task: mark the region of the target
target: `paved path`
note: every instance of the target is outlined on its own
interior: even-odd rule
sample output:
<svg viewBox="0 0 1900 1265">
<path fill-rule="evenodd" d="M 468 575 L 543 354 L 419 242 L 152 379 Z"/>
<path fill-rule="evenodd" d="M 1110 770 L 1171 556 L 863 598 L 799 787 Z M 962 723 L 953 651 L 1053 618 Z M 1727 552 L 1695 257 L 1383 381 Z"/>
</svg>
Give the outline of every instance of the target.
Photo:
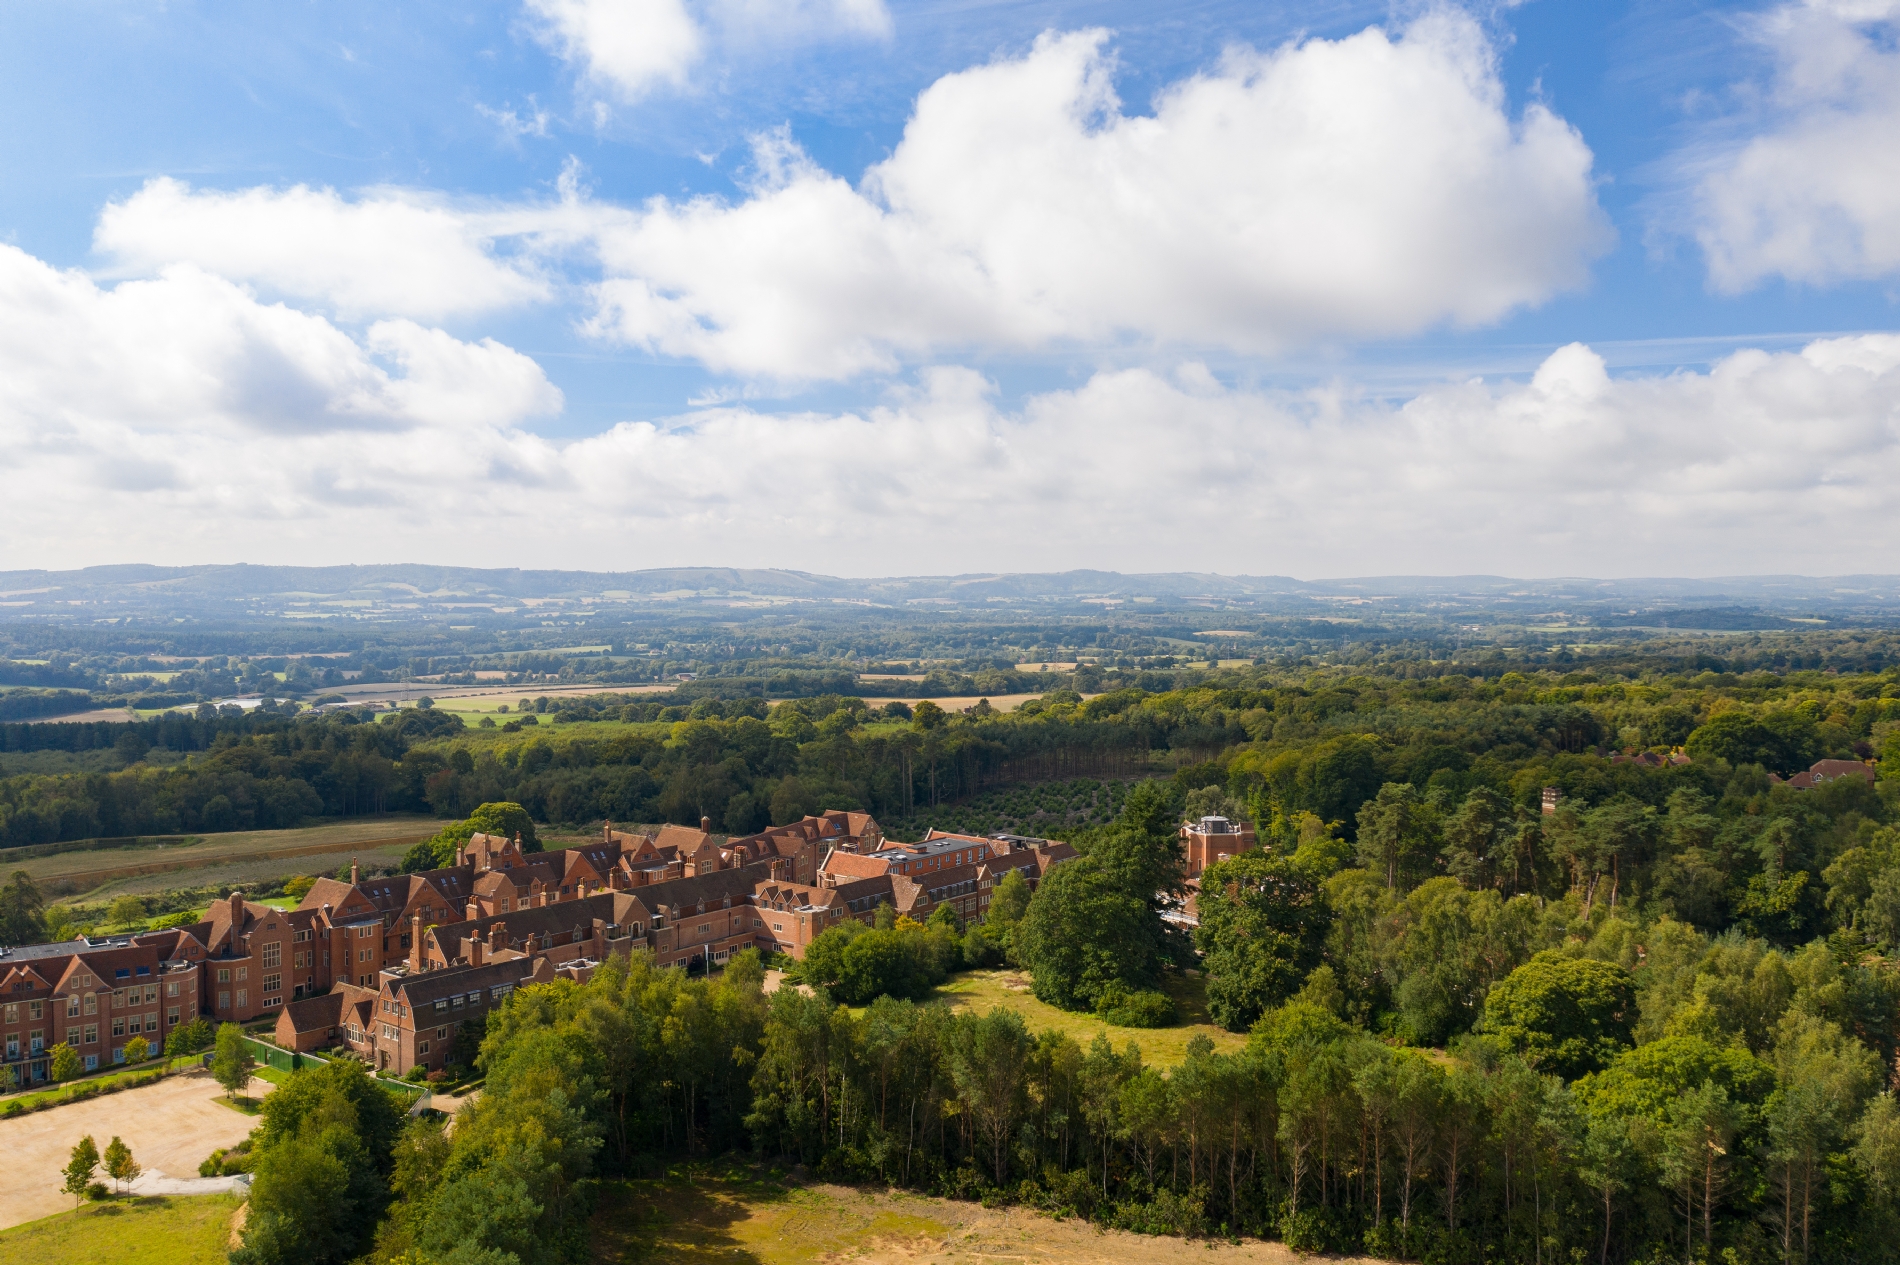
<svg viewBox="0 0 1900 1265">
<path fill-rule="evenodd" d="M 0 1122 L 0 1152 L 8 1161 L 10 1181 L 0 1187 L 0 1229 L 73 1208 L 74 1200 L 62 1191 L 63 1169 L 77 1140 L 89 1134 L 102 1152 L 113 1135 L 121 1136 L 149 1176 L 160 1178 L 196 1179 L 198 1165 L 215 1149 L 232 1146 L 247 1137 L 258 1121 L 216 1101 L 224 1091 L 202 1070 L 168 1078 L 156 1084 L 47 1109 Z M 246 1091 L 255 1099 L 275 1087 L 255 1078 Z"/>
<path fill-rule="evenodd" d="M 142 1196 L 169 1195 L 196 1195 L 226 1193 L 249 1194 L 250 1174 L 204 1178 L 195 1177 L 187 1179 L 171 1177 L 157 1170 L 148 1170 L 126 1187 L 127 1193 Z"/>
</svg>

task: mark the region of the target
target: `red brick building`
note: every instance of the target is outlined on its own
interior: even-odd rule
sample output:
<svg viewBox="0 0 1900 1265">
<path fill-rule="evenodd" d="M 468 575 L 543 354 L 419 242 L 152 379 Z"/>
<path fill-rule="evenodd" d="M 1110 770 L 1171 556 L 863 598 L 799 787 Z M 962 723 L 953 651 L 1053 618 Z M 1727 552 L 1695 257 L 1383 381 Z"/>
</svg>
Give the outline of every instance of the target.
<svg viewBox="0 0 1900 1265">
<path fill-rule="evenodd" d="M 135 936 L 70 941 L 0 950 L 0 1040 L 4 1040 L 4 1075 L 9 1084 L 25 1084 L 47 1080 L 52 1046 L 70 1044 L 87 1069 L 123 1062 L 126 1043 L 141 1036 L 155 1049 L 161 1048 L 172 1029 L 199 1017 L 201 953 L 183 952 L 173 958 L 167 951 L 178 943 L 176 936 L 149 943 Z"/>
</svg>

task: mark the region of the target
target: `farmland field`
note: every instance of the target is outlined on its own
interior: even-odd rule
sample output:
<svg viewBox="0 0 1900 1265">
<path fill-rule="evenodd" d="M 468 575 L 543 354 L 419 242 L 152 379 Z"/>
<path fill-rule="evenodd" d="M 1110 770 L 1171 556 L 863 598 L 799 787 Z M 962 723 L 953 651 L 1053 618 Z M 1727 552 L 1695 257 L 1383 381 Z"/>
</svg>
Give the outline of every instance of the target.
<svg viewBox="0 0 1900 1265">
<path fill-rule="evenodd" d="M 660 1179 L 610 1182 L 604 1187 L 592 1228 L 595 1265 L 804 1265 L 848 1261 L 871 1265 L 929 1262 L 963 1265 L 1113 1265 L 1124 1263 L 1261 1262 L 1290 1265 L 1299 1258 L 1279 1244 L 1181 1240 L 1099 1230 L 1079 1220 L 1060 1220 L 1019 1208 L 995 1208 L 908 1193 L 792 1180 L 778 1170 L 753 1170 L 735 1165 L 677 1166 Z"/>
<path fill-rule="evenodd" d="M 354 819 L 298 829 L 236 832 L 196 836 L 190 843 L 60 853 L 12 862 L 0 861 L 8 871 L 25 870 L 46 893 L 59 898 L 96 899 L 126 893 L 141 894 L 183 886 L 197 887 L 268 880 L 295 874 L 324 874 L 348 865 L 352 855 L 366 868 L 395 865 L 411 842 L 438 832 L 448 822 L 425 816 L 395 815 Z"/>
<path fill-rule="evenodd" d="M 1029 989 L 1029 976 L 1015 970 L 984 970 L 959 973 L 937 989 L 933 999 L 946 1001 L 953 1009 L 967 1009 L 980 1014 L 1002 1007 L 1019 1013 L 1032 1033 L 1047 1030 L 1063 1031 L 1085 1047 L 1101 1034 L 1119 1050 L 1132 1041 L 1140 1047 L 1145 1065 L 1171 1067 L 1185 1061 L 1188 1042 L 1196 1035 L 1206 1035 L 1220 1052 L 1229 1053 L 1245 1047 L 1247 1036 L 1228 1032 L 1212 1023 L 1206 1012 L 1202 978 L 1169 976 L 1164 985 L 1175 1001 L 1182 1020 L 1176 1026 L 1157 1029 L 1138 1029 L 1110 1025 L 1094 1016 L 1063 1011 L 1036 999 Z"/>
</svg>

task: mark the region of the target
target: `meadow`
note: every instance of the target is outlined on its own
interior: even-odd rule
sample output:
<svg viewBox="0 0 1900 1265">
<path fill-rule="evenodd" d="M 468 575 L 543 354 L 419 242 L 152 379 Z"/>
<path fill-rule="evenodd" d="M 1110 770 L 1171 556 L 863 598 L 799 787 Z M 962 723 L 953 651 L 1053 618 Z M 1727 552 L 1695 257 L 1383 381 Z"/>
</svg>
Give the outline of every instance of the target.
<svg viewBox="0 0 1900 1265">
<path fill-rule="evenodd" d="M 181 875 L 189 874 L 189 887 L 262 883 L 296 874 L 331 874 L 354 858 L 366 869 L 395 866 L 410 843 L 437 833 L 447 822 L 421 814 L 357 818 L 286 830 L 259 830 L 189 836 L 186 842 L 70 852 L 12 860 L 0 854 L 0 867 L 8 873 L 24 869 L 51 900 L 94 902 L 124 894 L 144 896 L 181 886 Z"/>
</svg>

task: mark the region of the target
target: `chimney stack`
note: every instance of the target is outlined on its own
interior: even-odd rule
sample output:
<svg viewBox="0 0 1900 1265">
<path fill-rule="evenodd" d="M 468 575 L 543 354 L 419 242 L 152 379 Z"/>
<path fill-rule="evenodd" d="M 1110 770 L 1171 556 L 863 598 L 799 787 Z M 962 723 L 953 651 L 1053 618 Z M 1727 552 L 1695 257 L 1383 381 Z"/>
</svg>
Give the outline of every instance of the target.
<svg viewBox="0 0 1900 1265">
<path fill-rule="evenodd" d="M 712 822 L 710 816 L 702 816 L 701 823 L 701 831 L 710 834 L 712 829 Z"/>
<path fill-rule="evenodd" d="M 354 857 L 351 864 L 350 877 L 350 884 L 355 887 L 359 882 L 359 867 L 356 859 Z"/>
<path fill-rule="evenodd" d="M 610 820 L 603 823 L 603 843 L 610 844 L 612 841 L 612 824 Z"/>
<path fill-rule="evenodd" d="M 418 974 L 422 971 L 423 954 L 422 943 L 423 932 L 422 919 L 420 913 L 412 914 L 412 944 L 410 958 L 410 972 Z"/>
<path fill-rule="evenodd" d="M 478 936 L 471 936 L 467 943 L 467 958 L 470 966 L 479 966 L 483 964 L 485 944 Z"/>
<path fill-rule="evenodd" d="M 234 933 L 241 928 L 244 916 L 244 899 L 241 893 L 237 891 L 232 891 L 229 896 L 229 909 L 231 922 Z"/>
<path fill-rule="evenodd" d="M 506 923 L 499 922 L 491 925 L 488 946 L 491 953 L 498 952 L 508 947 Z"/>
</svg>

